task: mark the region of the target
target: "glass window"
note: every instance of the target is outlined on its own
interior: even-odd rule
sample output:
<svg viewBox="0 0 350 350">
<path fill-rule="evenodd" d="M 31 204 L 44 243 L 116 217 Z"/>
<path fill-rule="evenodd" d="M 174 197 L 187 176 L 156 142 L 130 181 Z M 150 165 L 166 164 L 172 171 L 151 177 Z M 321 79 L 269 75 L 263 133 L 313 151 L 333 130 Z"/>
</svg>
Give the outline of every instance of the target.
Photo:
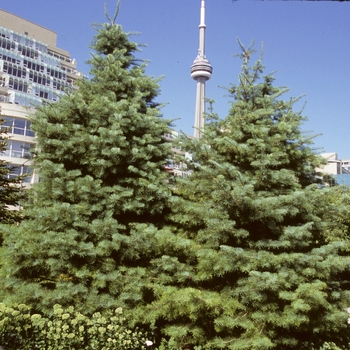
<svg viewBox="0 0 350 350">
<path fill-rule="evenodd" d="M 15 121 L 13 131 L 14 134 L 17 134 L 24 135 L 25 125 L 26 124 L 24 119 L 16 118 Z"/>
<path fill-rule="evenodd" d="M 33 107 L 34 106 L 40 105 L 42 104 L 42 100 L 32 95 L 27 94 L 18 92 L 16 90 L 16 92 L 13 97 L 13 103 L 19 104 L 23 106 Z"/>
<path fill-rule="evenodd" d="M 11 146 L 12 150 L 11 151 L 11 156 L 19 158 L 22 158 L 22 154 L 23 150 L 22 147 L 22 143 L 14 141 L 10 141 L 8 142 L 12 144 Z"/>
<path fill-rule="evenodd" d="M 35 135 L 34 136 L 34 132 L 35 131 L 31 130 L 31 122 L 27 120 L 26 122 L 26 126 L 25 135 L 30 137 L 34 137 Z"/>
<path fill-rule="evenodd" d="M 8 133 L 9 133 L 28 136 L 30 137 L 34 137 L 34 133 L 32 129 L 31 128 L 31 122 L 28 120 L 20 118 L 17 118 L 5 116 L 3 117 L 4 121 L 3 127 L 7 127 L 9 128 Z"/>
<path fill-rule="evenodd" d="M 31 181 L 31 168 L 28 166 L 21 164 L 10 164 L 9 167 L 11 168 L 11 172 L 10 173 L 7 177 L 11 179 L 12 178 L 14 178 L 18 176 L 28 174 L 28 175 L 24 180 L 23 178 L 23 183 L 30 183 Z"/>
<path fill-rule="evenodd" d="M 5 117 L 3 117 L 4 121 L 4 123 L 2 125 L 3 128 L 7 128 L 7 127 L 11 129 L 8 131 L 12 133 L 13 118 Z"/>
<path fill-rule="evenodd" d="M 9 87 L 14 89 L 14 90 L 26 92 L 28 91 L 28 84 L 27 82 L 20 79 L 18 79 L 10 77 L 9 82 Z"/>
<path fill-rule="evenodd" d="M 30 148 L 33 147 L 33 144 L 17 141 L 8 140 L 7 143 L 6 149 L 3 153 L 4 155 L 9 157 L 20 158 L 29 159 L 31 155 L 30 154 Z"/>
</svg>

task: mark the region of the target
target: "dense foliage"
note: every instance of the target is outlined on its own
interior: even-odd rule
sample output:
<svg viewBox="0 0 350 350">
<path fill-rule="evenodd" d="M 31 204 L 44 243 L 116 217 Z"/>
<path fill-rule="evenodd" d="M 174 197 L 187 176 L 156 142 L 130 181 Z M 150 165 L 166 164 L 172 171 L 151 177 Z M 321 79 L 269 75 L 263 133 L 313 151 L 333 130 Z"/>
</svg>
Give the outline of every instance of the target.
<svg viewBox="0 0 350 350">
<path fill-rule="evenodd" d="M 150 275 L 154 281 L 151 302 L 138 313 L 146 320 L 155 322 L 166 335 L 175 339 L 182 345 L 201 345 L 206 349 L 304 349 L 319 348 L 327 340 L 344 347 L 349 341 L 346 307 L 350 305 L 349 286 L 346 282 L 350 267 L 349 242 L 337 236 L 331 241 L 327 235 L 333 230 L 332 218 L 326 215 L 328 209 L 327 190 L 319 186 L 320 178 L 315 169 L 322 161 L 311 149 L 311 140 L 302 133 L 301 124 L 306 118 L 293 110 L 294 99 L 285 101 L 281 98 L 285 90 L 273 86 L 274 78 L 270 75 L 260 77 L 264 70 L 260 59 L 251 67 L 250 62 L 252 50 L 241 46 L 243 63 L 238 85 L 229 88 L 233 101 L 227 118 L 209 123 L 200 140 L 191 141 L 186 145 L 194 154 L 193 175 L 177 183 L 172 209 L 173 237 L 170 232 L 158 241 L 159 255 L 151 262 Z"/>
<path fill-rule="evenodd" d="M 144 74 L 145 65 L 134 58 L 137 47 L 120 26 L 112 21 L 97 28 L 97 34 L 92 45 L 94 50 L 90 62 L 92 79 L 79 81 L 79 90 L 69 92 L 58 102 L 40 107 L 33 118 L 33 128 L 36 133 L 39 151 L 34 160 L 41 180 L 34 188 L 31 204 L 26 211 L 28 217 L 19 227 L 7 232 L 3 249 L 2 290 L 5 300 L 32 305 L 37 310 L 49 312 L 56 303 L 65 306 L 75 305 L 76 309 L 88 312 L 119 307 L 122 303 L 122 294 L 133 280 L 138 283 L 138 276 L 125 276 L 128 267 L 143 264 L 138 252 L 139 234 L 157 231 L 169 209 L 168 204 L 169 191 L 164 166 L 169 153 L 169 145 L 162 136 L 168 129 L 168 122 L 161 118 L 159 107 L 155 101 L 159 88 L 156 80 Z"/>
<path fill-rule="evenodd" d="M 20 222 L 22 219 L 22 212 L 20 209 L 20 204 L 24 199 L 24 195 L 22 183 L 25 176 L 11 176 L 12 169 L 9 163 L 5 161 L 0 159 L 0 223 L 5 224 L 12 224 Z M 0 116 L 0 153 L 2 153 L 6 150 L 8 137 L 7 134 L 7 128 L 3 126 L 4 121 Z M 11 208 L 16 210 L 8 210 Z"/>
<path fill-rule="evenodd" d="M 329 232 L 328 230 L 327 238 L 331 241 L 340 239 L 345 241 L 349 241 L 350 237 L 350 219 L 349 215 L 350 207 L 350 188 L 347 186 L 336 186 L 329 188 L 326 192 L 328 209 L 325 213 L 324 219 L 330 223 Z"/>
<path fill-rule="evenodd" d="M 322 162 L 311 149 L 312 141 L 300 131 L 305 117 L 293 110 L 298 99 L 283 100 L 286 90 L 273 86 L 273 75 L 263 75 L 264 68 L 260 59 L 251 66 L 252 49 L 241 46 L 242 68 L 238 84 L 228 88 L 233 101 L 228 116 L 221 121 L 210 117 L 200 140 L 184 140 L 182 146 L 192 153 L 191 176 L 169 183 L 163 167 L 169 155 L 169 145 L 162 136 L 170 125 L 160 117 L 159 107 L 155 101 L 158 91 L 157 81 L 144 74 L 144 67 L 134 56 L 137 46 L 120 27 L 112 20 L 99 28 L 92 46 L 91 80 L 79 82 L 79 90 L 68 92 L 58 103 L 41 106 L 33 119 L 39 150 L 34 160 L 41 180 L 34 188 L 24 221 L 17 227 L 8 227 L 1 253 L 1 292 L 5 305 L 1 306 L 5 317 L 0 323 L 4 337 L 19 332 L 18 342 L 32 337 L 32 333 L 45 331 L 45 339 L 37 346 L 59 349 L 58 328 L 67 349 L 81 346 L 78 339 L 93 335 L 85 346 L 108 349 L 109 344 L 103 336 L 109 327 L 104 325 L 109 311 L 122 306 L 129 327 L 149 327 L 155 330 L 156 346 L 163 350 L 188 349 L 311 349 L 345 347 L 349 342 L 347 308 L 350 304 L 348 276 L 350 267 L 346 192 L 338 200 L 334 191 L 321 186 L 322 180 L 315 170 Z M 94 331 L 85 330 L 79 320 L 93 326 Z M 138 334 L 129 346 L 140 345 Z M 21 305 L 16 308 L 7 307 L 11 301 Z"/>
</svg>

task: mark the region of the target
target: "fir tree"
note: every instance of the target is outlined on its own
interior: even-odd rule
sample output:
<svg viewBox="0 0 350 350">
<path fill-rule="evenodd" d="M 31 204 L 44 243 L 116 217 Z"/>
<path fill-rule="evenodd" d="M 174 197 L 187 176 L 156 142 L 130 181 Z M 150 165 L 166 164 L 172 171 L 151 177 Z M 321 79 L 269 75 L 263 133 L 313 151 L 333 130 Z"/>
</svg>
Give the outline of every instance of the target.
<svg viewBox="0 0 350 350">
<path fill-rule="evenodd" d="M 87 312 L 123 306 L 121 293 L 127 290 L 130 281 L 140 282 L 137 273 L 129 278 L 125 276 L 129 266 L 142 265 L 142 256 L 138 255 L 138 251 L 147 251 L 147 246 L 142 248 L 139 237 L 158 230 L 168 209 L 169 192 L 164 165 L 170 151 L 169 145 L 162 136 L 168 129 L 168 122 L 160 117 L 160 108 L 155 100 L 159 91 L 158 80 L 145 75 L 145 64 L 137 60 L 134 55 L 138 48 L 137 44 L 129 40 L 129 34 L 124 32 L 121 26 L 114 23 L 115 18 L 97 28 L 97 34 L 92 44 L 93 52 L 90 62 L 92 79 L 79 81 L 79 90 L 69 92 L 58 102 L 40 107 L 33 118 L 33 129 L 36 133 L 39 151 L 35 158 L 35 165 L 38 169 L 40 181 L 34 188 L 31 204 L 27 211 L 28 218 L 17 229 L 7 233 L 2 255 L 3 262 L 2 281 L 5 300 L 28 303 L 37 309 L 49 312 L 51 306 L 59 303 L 64 306 L 74 305 L 77 309 Z M 130 287 L 131 294 L 139 289 Z"/>
<path fill-rule="evenodd" d="M 243 62 L 238 84 L 229 88 L 233 102 L 227 119 L 209 122 L 201 139 L 190 142 L 187 147 L 192 150 L 195 161 L 192 175 L 176 184 L 171 221 L 176 232 L 172 238 L 170 232 L 166 242 L 159 240 L 159 255 L 153 259 L 149 277 L 153 277 L 152 303 L 134 312 L 143 316 L 145 321 L 155 323 L 166 336 L 176 340 L 179 346 L 201 346 L 205 349 L 316 349 L 327 340 L 344 346 L 349 340 L 346 309 L 350 304 L 349 286 L 343 282 L 350 269 L 349 245 L 346 240 L 328 239 L 331 218 L 324 216 L 329 207 L 325 190 L 318 185 L 320 179 L 314 168 L 323 161 L 311 150 L 312 140 L 302 133 L 301 124 L 306 118 L 292 109 L 297 99 L 283 100 L 281 95 L 288 90 L 273 86 L 274 77 L 270 75 L 262 76 L 263 70 L 261 59 L 251 66 L 250 62 L 252 50 L 241 45 Z"/>
<path fill-rule="evenodd" d="M 13 167 L 9 163 L 4 160 L 0 159 L 0 223 L 5 224 L 11 224 L 18 223 L 23 219 L 23 214 L 20 206 L 24 200 L 24 190 L 22 184 L 26 175 L 13 177 L 11 174 Z M 0 153 L 6 152 L 8 136 L 7 135 L 7 128 L 2 126 L 4 124 L 4 120 L 0 116 Z"/>
</svg>

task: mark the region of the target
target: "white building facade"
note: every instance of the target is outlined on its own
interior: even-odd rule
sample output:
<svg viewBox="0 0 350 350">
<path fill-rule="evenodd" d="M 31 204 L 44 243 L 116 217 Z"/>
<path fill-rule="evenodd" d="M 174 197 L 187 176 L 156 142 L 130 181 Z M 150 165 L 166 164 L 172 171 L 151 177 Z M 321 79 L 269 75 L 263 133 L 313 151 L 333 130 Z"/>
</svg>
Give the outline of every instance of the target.
<svg viewBox="0 0 350 350">
<path fill-rule="evenodd" d="M 43 101 L 54 102 L 58 101 L 66 89 L 73 89 L 75 81 L 83 76 L 77 71 L 76 62 L 70 58 L 70 54 L 66 51 L 56 47 L 57 33 L 0 9 L 0 99 L 1 117 L 5 121 L 4 126 L 9 128 L 8 133 L 9 139 L 6 151 L 0 154 L 0 158 L 6 160 L 14 167 L 10 176 L 30 174 L 24 181 L 24 185 L 28 187 L 39 179 L 30 169 L 31 162 L 29 149 L 35 147 L 35 135 L 31 128 L 30 118 L 35 112 L 35 107 L 41 105 Z"/>
</svg>

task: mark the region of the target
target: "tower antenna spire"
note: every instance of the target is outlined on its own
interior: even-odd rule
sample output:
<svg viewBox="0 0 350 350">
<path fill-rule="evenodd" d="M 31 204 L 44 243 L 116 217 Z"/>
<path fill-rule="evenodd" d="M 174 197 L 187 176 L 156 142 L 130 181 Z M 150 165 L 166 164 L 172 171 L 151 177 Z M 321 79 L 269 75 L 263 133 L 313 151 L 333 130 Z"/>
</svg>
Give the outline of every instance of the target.
<svg viewBox="0 0 350 350">
<path fill-rule="evenodd" d="M 205 19 L 205 0 L 201 0 L 200 16 L 199 33 L 199 47 L 197 56 L 193 63 L 191 67 L 191 77 L 197 82 L 196 97 L 195 120 L 194 129 L 194 137 L 200 138 L 203 131 L 205 121 L 204 117 L 205 109 L 205 85 L 206 81 L 210 79 L 212 74 L 212 67 L 209 62 L 206 58 L 205 51 L 205 32 L 206 28 Z"/>
</svg>

